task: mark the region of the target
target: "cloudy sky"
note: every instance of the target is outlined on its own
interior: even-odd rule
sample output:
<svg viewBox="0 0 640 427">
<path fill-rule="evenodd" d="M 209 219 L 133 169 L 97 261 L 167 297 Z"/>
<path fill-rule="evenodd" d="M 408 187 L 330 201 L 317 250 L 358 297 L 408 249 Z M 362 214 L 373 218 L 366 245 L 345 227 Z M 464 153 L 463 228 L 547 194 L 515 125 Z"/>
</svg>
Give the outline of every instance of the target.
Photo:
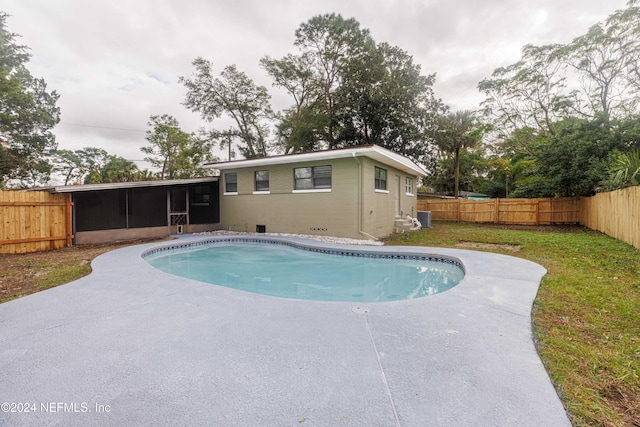
<svg viewBox="0 0 640 427">
<path fill-rule="evenodd" d="M 19 43 L 30 46 L 32 57 L 28 67 L 34 76 L 44 78 L 50 89 L 59 92 L 62 118 L 55 131 L 60 148 L 76 149 L 88 146 L 98 147 L 131 160 L 141 160 L 149 115 L 170 114 L 177 118 L 185 131 L 194 131 L 205 124 L 200 117 L 181 106 L 186 92 L 177 77 L 192 74 L 191 62 L 199 56 L 209 60 L 221 71 L 226 65 L 235 64 L 257 83 L 270 88 L 274 110 L 289 107 L 290 100 L 271 86 L 271 81 L 259 64 L 259 59 L 266 55 L 277 58 L 297 51 L 293 45 L 295 29 L 315 15 L 334 12 L 357 20 L 363 28 L 368 28 L 375 41 L 389 43 L 407 51 L 421 67 L 424 74 L 437 73 L 436 95 L 453 109 L 475 109 L 482 99 L 476 84 L 490 75 L 495 68 L 512 64 L 519 59 L 521 46 L 528 44 L 566 43 L 626 4 L 626 0 L 373 0 L 9 0 L 3 0 L 0 10 L 9 14 L 8 29 L 20 35 Z"/>
</svg>

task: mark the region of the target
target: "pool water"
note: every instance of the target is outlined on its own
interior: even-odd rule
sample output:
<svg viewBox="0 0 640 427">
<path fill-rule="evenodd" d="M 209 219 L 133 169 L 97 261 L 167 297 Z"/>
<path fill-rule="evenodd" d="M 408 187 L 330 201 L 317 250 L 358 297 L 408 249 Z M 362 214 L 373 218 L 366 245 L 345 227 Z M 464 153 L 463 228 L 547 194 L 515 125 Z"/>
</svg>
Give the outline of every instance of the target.
<svg viewBox="0 0 640 427">
<path fill-rule="evenodd" d="M 145 256 L 145 260 L 155 267 L 168 273 L 208 283 L 261 294 L 287 298 L 330 301 L 375 302 L 401 300 L 423 297 L 445 291 L 458 284 L 464 275 L 462 269 L 454 264 L 408 257 L 397 259 L 388 259 L 380 257 L 364 257 L 314 252 L 280 244 L 258 243 L 218 242 L 212 245 L 161 251 Z"/>
</svg>

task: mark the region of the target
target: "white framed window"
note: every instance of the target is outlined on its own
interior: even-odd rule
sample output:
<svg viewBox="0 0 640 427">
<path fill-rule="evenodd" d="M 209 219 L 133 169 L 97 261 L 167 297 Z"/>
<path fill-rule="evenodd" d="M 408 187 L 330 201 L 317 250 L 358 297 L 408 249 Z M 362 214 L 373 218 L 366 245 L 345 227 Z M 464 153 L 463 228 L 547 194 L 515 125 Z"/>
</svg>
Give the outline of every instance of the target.
<svg viewBox="0 0 640 427">
<path fill-rule="evenodd" d="M 332 183 L 332 168 L 329 164 L 325 166 L 306 167 L 298 168 L 294 168 L 294 191 L 317 190 L 330 190 Z"/>
<path fill-rule="evenodd" d="M 413 179 L 409 177 L 406 177 L 405 188 L 405 192 L 407 196 L 413 196 Z"/>
<path fill-rule="evenodd" d="M 225 195 L 233 195 L 237 194 L 238 189 L 237 184 L 237 173 L 226 173 L 224 174 L 225 182 Z"/>
<path fill-rule="evenodd" d="M 270 189 L 269 184 L 269 170 L 263 170 L 261 171 L 256 171 L 254 175 L 255 177 L 255 192 L 262 193 L 269 192 Z"/>
<path fill-rule="evenodd" d="M 387 191 L 387 170 L 385 169 L 380 168 L 376 166 L 375 169 L 375 190 Z"/>
</svg>

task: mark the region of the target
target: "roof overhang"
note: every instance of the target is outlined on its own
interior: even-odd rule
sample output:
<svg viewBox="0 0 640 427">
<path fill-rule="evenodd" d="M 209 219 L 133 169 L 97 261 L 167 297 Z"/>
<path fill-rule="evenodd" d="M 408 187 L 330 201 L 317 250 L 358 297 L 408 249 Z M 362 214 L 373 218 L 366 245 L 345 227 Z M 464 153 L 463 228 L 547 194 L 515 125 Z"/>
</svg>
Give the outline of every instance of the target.
<svg viewBox="0 0 640 427">
<path fill-rule="evenodd" d="M 255 159 L 251 159 L 205 164 L 204 167 L 214 169 L 225 170 L 254 167 L 259 167 L 293 163 L 339 159 L 354 157 L 366 157 L 402 171 L 413 176 L 427 176 L 426 171 L 421 167 L 406 157 L 389 150 L 376 145 L 369 145 L 338 149 L 297 154 L 281 155 Z"/>
<path fill-rule="evenodd" d="M 108 183 L 72 185 L 62 186 L 55 186 L 34 188 L 31 190 L 44 191 L 52 193 L 68 193 L 93 191 L 134 188 L 157 187 L 204 183 L 214 182 L 218 181 L 219 177 L 205 177 L 203 178 L 167 180 L 143 181 L 130 182 Z"/>
</svg>

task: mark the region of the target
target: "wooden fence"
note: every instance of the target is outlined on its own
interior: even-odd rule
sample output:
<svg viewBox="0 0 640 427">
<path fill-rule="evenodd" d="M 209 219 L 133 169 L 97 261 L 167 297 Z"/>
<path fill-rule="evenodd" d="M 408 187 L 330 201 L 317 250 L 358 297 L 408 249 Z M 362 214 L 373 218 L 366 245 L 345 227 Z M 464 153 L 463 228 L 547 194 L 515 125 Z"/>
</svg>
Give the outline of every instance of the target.
<svg viewBox="0 0 640 427">
<path fill-rule="evenodd" d="M 71 196 L 67 194 L 53 194 L 37 191 L 0 191 L 0 253 L 24 253 L 55 249 L 72 245 L 72 211 Z"/>
<path fill-rule="evenodd" d="M 600 193 L 592 197 L 585 198 L 583 204 L 581 211 L 581 223 L 589 228 L 600 231 L 610 236 L 618 239 L 630 244 L 639 249 L 640 249 L 640 186 L 635 186 L 624 189 L 606 193 Z"/>
<path fill-rule="evenodd" d="M 506 224 L 539 225 L 564 224 L 576 224 L 580 222 L 581 204 L 583 199 L 577 198 L 541 198 L 539 199 L 499 199 L 479 200 L 457 199 L 428 199 L 418 200 L 418 211 L 432 211 L 432 220 L 464 222 L 497 223 Z"/>
<path fill-rule="evenodd" d="M 458 199 L 430 199 L 418 200 L 418 211 L 432 211 L 432 220 L 526 225 L 581 224 L 591 229 L 599 231 L 630 244 L 640 249 L 640 185 L 607 193 L 600 193 L 592 197 L 580 198 L 503 199 L 476 200 Z"/>
</svg>

